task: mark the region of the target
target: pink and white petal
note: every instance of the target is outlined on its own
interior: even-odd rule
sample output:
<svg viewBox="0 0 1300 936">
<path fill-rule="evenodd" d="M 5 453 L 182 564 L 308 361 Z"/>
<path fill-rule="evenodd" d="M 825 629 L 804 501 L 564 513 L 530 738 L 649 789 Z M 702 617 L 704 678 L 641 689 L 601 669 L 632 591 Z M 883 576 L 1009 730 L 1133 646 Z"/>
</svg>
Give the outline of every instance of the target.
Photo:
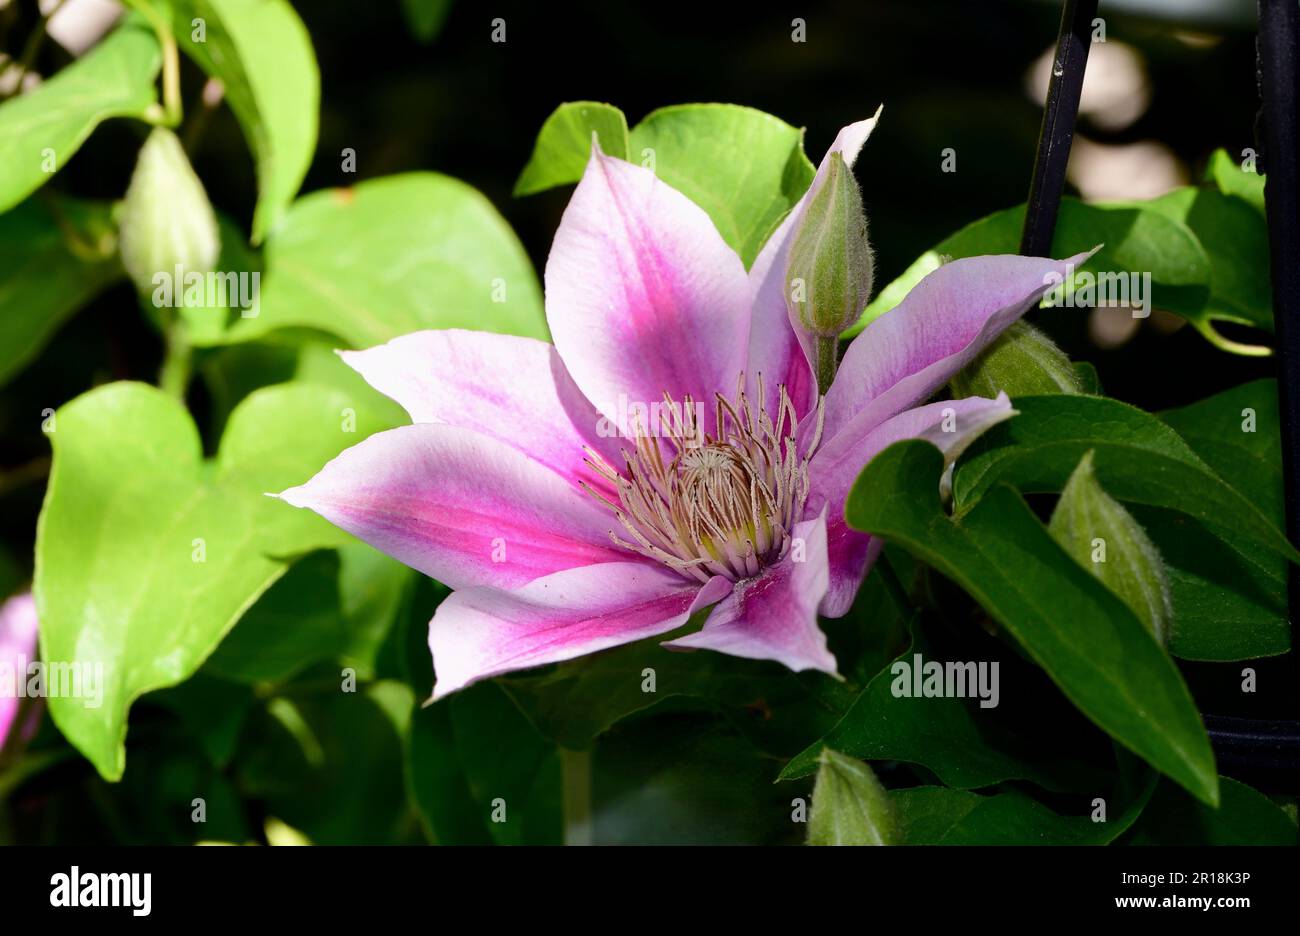
<svg viewBox="0 0 1300 936">
<path fill-rule="evenodd" d="M 744 363 L 749 324 L 745 270 L 739 258 L 726 244 L 703 209 L 644 168 L 604 154 L 596 147 L 557 230 L 545 271 L 547 319 L 557 349 L 578 387 L 601 412 L 614 419 L 632 403 L 647 406 L 660 402 L 666 390 L 679 402 L 688 393 L 711 414 L 715 392 L 733 394 Z"/>
<path fill-rule="evenodd" d="M 818 452 L 809 467 L 811 489 L 806 512 L 826 511 L 830 577 L 830 585 L 820 613 L 832 619 L 848 612 L 862 579 L 879 554 L 881 541 L 849 527 L 844 516 L 846 498 L 855 480 L 871 459 L 890 445 L 903 439 L 918 438 L 931 442 L 943 451 L 946 464 L 951 464 L 981 433 L 1015 414 L 1007 395 L 1002 394 L 995 401 L 978 397 L 940 401 L 908 410 L 885 421 L 858 443 L 849 446 L 846 434 L 837 437 L 835 446 Z"/>
<path fill-rule="evenodd" d="M 796 524 L 792 533 L 796 543 L 802 542 L 802 561 L 795 561 L 796 552 L 793 548 L 784 558 L 755 577 L 738 582 L 708 617 L 701 631 L 664 643 L 669 648 L 706 649 L 744 658 L 775 660 L 795 671 L 813 669 L 836 675 L 836 662 L 817 623 L 817 610 L 830 585 L 825 514 Z"/>
<path fill-rule="evenodd" d="M 36 655 L 38 628 L 38 620 L 33 596 L 29 591 L 11 597 L 0 606 L 0 668 L 11 673 L 15 681 L 26 679 L 26 666 Z M 4 744 L 19 710 L 22 699 L 15 693 L 0 693 L 0 747 Z"/>
<path fill-rule="evenodd" d="M 401 404 L 415 423 L 441 423 L 473 430 L 507 443 L 574 483 L 583 473 L 583 445 L 590 445 L 613 464 L 620 464 L 619 447 L 608 426 L 572 380 L 553 345 L 531 338 L 465 330 L 418 331 L 363 351 L 339 351 L 341 358 L 376 389 Z"/>
<path fill-rule="evenodd" d="M 433 699 L 439 699 L 476 681 L 516 670 L 564 660 L 671 631 L 683 625 L 691 614 L 730 591 L 730 581 L 717 577 L 702 586 L 662 567 L 630 562 L 600 564 L 558 572 L 511 591 L 482 587 L 457 590 L 438 607 L 430 625 L 429 642 L 436 674 Z"/>
<path fill-rule="evenodd" d="M 391 556 L 453 588 L 487 585 L 509 589 L 561 570 L 597 563 L 628 560 L 629 554 L 610 543 L 611 512 L 510 445 L 468 429 L 432 424 L 416 424 L 379 433 L 342 452 L 308 482 L 277 495 L 292 505 L 307 508 Z"/>
<path fill-rule="evenodd" d="M 926 400 L 1018 318 L 1035 306 L 1072 266 L 1078 267 L 1092 255 L 1086 252 L 1064 260 L 1004 255 L 963 258 L 947 263 L 930 273 L 894 308 L 877 319 L 850 344 L 826 399 L 825 439 L 829 442 L 842 431 L 859 440 L 884 420 Z"/>
<path fill-rule="evenodd" d="M 769 237 L 749 272 L 752 311 L 748 347 L 747 381 L 752 398 L 757 400 L 757 377 L 763 375 L 765 394 L 764 403 L 770 413 L 775 411 L 778 385 L 784 383 L 801 417 L 815 401 L 816 387 L 809 361 L 790 322 L 785 296 L 785 281 L 790 249 L 794 233 L 814 192 L 825 182 L 831 155 L 839 152 L 847 166 L 852 167 L 860 151 L 876 125 L 883 108 L 879 108 L 873 117 L 842 128 L 823 159 L 808 190 Z"/>
</svg>

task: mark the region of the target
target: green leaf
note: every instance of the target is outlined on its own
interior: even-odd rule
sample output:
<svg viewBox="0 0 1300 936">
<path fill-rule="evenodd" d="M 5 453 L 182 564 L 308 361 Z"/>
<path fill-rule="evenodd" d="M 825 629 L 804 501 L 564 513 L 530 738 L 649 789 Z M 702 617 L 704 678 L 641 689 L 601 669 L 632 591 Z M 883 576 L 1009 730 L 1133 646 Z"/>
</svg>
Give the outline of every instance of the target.
<svg viewBox="0 0 1300 936">
<path fill-rule="evenodd" d="M 655 844 L 797 844 L 805 831 L 798 818 L 805 807 L 791 793 L 806 795 L 806 790 L 772 783 L 772 762 L 735 730 L 708 712 L 676 711 L 627 722 L 600 740 L 592 753 L 592 829 L 596 845 Z"/>
<path fill-rule="evenodd" d="M 347 537 L 319 518 L 263 496 L 308 479 L 320 465 L 374 428 L 358 413 L 356 433 L 345 432 L 341 412 L 354 402 L 340 391 L 303 385 L 270 388 L 253 395 L 234 413 L 216 459 L 205 464 L 197 431 L 180 403 L 142 383 L 113 383 L 87 393 L 56 411 L 50 434 L 55 456 L 38 528 L 34 591 L 41 620 L 41 644 L 44 660 L 102 666 L 102 701 L 95 707 L 86 698 L 50 697 L 50 712 L 63 734 L 110 780 L 122 776 L 128 708 L 143 693 L 182 682 L 200 666 L 242 614 L 287 570 L 288 557 L 347 541 Z"/>
<path fill-rule="evenodd" d="M 109 204 L 60 198 L 44 200 L 37 197 L 0 216 L 0 255 L 5 257 L 4 271 L 0 273 L 0 384 L 4 383 L 35 357 L 58 328 L 79 309 L 124 274 L 116 258 L 116 237 Z"/>
<path fill-rule="evenodd" d="M 413 714 L 406 750 L 408 786 L 430 840 L 438 844 L 455 845 L 491 845 L 493 840 L 488 828 L 490 817 L 482 812 L 471 793 L 457 747 L 448 705 L 437 705 L 418 709 Z"/>
<path fill-rule="evenodd" d="M 540 130 L 530 159 L 516 182 L 513 193 L 515 197 L 530 195 L 558 186 L 576 183 L 581 177 L 591 155 L 593 133 L 598 136 L 601 148 L 607 155 L 627 159 L 628 127 L 623 112 L 612 105 L 589 101 L 562 103 L 547 119 Z"/>
<path fill-rule="evenodd" d="M 840 754 L 829 748 L 823 748 L 808 823 L 807 845 L 890 845 L 899 842 L 897 822 L 890 796 L 866 763 Z"/>
<path fill-rule="evenodd" d="M 1172 611 L 1169 586 L 1160 555 L 1143 529 L 1123 507 L 1109 496 L 1096 481 L 1091 449 L 1081 460 L 1064 487 L 1047 527 L 1057 542 L 1083 567 L 1094 575 L 1127 604 L 1158 642 L 1166 644 Z"/>
<path fill-rule="evenodd" d="M 655 110 L 629 132 L 622 112 L 611 105 L 583 101 L 563 104 L 550 115 L 539 134 L 532 157 L 515 185 L 516 197 L 579 181 L 590 156 L 592 133 L 597 132 L 604 152 L 652 169 L 665 181 L 705 210 L 728 245 L 750 266 L 770 233 L 808 188 L 816 171 L 803 150 L 803 132 L 773 116 L 751 108 L 727 104 L 685 104 Z"/>
<path fill-rule="evenodd" d="M 256 158 L 259 195 L 253 221 L 253 242 L 260 243 L 290 206 L 312 161 L 317 142 L 320 89 L 319 71 L 308 32 L 287 0 L 167 0 L 172 6 L 173 30 L 178 46 L 211 77 L 221 81 L 227 99 Z M 204 32 L 200 42 L 194 20 L 202 20 Z M 161 0 L 147 0 L 157 6 Z"/>
<path fill-rule="evenodd" d="M 1300 561 L 1300 557 L 1279 530 L 1252 503 L 1218 477 L 1176 433 L 1154 416 L 1113 399 L 1087 396 L 1039 396 L 1017 400 L 1018 416 L 993 428 L 973 446 L 954 477 L 953 490 L 957 509 L 964 510 L 997 483 L 1008 483 L 1025 493 L 1059 492 L 1085 452 L 1093 448 L 1098 477 L 1105 489 L 1118 500 L 1179 510 L 1195 518 L 1249 556 L 1248 547 Z"/>
<path fill-rule="evenodd" d="M 279 328 L 304 327 L 335 334 L 352 347 L 368 347 L 423 328 L 469 328 L 543 338 L 547 336 L 540 289 L 525 251 L 506 222 L 480 193 L 456 179 L 432 173 L 411 173 L 364 182 L 354 188 L 317 192 L 296 202 L 266 246 L 259 300 L 251 317 L 236 317 L 222 342 L 249 340 Z"/>
<path fill-rule="evenodd" d="M 1262 215 L 1266 212 L 1264 195 L 1265 178 L 1252 169 L 1248 171 L 1224 150 L 1220 148 L 1212 154 L 1206 173 L 1207 180 L 1213 182 L 1222 193 L 1243 199 Z"/>
<path fill-rule="evenodd" d="M 438 704 L 448 706 L 456 748 L 479 814 L 486 822 L 493 839 L 500 844 L 558 844 L 562 837 L 559 796 L 559 759 L 557 749 L 539 735 L 501 689 L 492 683 L 479 683 Z"/>
<path fill-rule="evenodd" d="M 1112 842 L 1130 829 L 1151 797 L 1157 775 L 1149 772 L 1149 779 L 1142 789 L 1127 799 L 1118 815 L 1107 815 L 1106 821 L 1094 821 L 1092 815 L 1061 815 L 1020 791 L 1008 791 L 985 795 L 940 787 L 918 787 L 892 791 L 890 797 L 899 822 L 903 844 L 1056 845 L 1100 845 Z"/>
<path fill-rule="evenodd" d="M 1140 520 L 1161 546 L 1171 579 L 1177 625 L 1170 647 L 1177 656 L 1198 660 L 1238 660 L 1284 653 L 1290 648 L 1290 629 L 1287 616 L 1285 558 L 1272 555 L 1259 556 L 1256 564 L 1248 564 L 1198 525 L 1178 514 L 1148 509 L 1137 512 Z M 1275 381 L 1268 379 L 1245 384 L 1193 404 L 1161 414 L 1162 420 L 1174 428 L 1200 457 L 1281 529 L 1285 524 L 1277 389 Z"/>
<path fill-rule="evenodd" d="M 1087 772 L 1081 765 L 1049 756 L 980 713 L 978 706 L 960 698 L 896 695 L 892 688 L 900 671 L 893 664 L 879 671 L 830 730 L 791 759 L 779 776 L 782 781 L 808 776 L 818 769 L 821 752 L 827 747 L 864 760 L 895 760 L 925 766 L 949 786 L 965 789 L 980 788 L 1015 779 L 1026 779 L 1052 790 L 1072 789 Z M 934 649 L 920 629 L 913 627 L 913 642 L 894 660 L 914 667 L 917 654 L 924 660 L 937 659 Z"/>
<path fill-rule="evenodd" d="M 1190 228 L 1147 205 L 1090 205 L 1068 198 L 1062 200 L 1050 256 L 1066 257 L 1103 245 L 1078 271 L 1122 273 L 1137 271 L 1151 274 L 1151 305 L 1186 317 L 1205 334 L 1212 317 L 1207 307 L 1212 279 L 1211 263 L 1205 249 Z M 985 254 L 1017 253 L 1024 213 L 1024 205 L 1006 209 L 969 224 L 922 255 L 901 276 L 882 289 L 874 301 L 868 305 L 859 323 L 845 334 L 851 336 L 896 305 L 926 275 L 939 267 L 943 257 L 954 259 Z"/>
<path fill-rule="evenodd" d="M 598 737 L 627 718 L 673 699 L 701 699 L 735 724 L 760 749 L 783 757 L 804 747 L 808 735 L 822 735 L 836 722 L 853 696 L 838 683 L 815 674 L 795 674 L 778 664 L 709 653 L 674 653 L 659 646 L 665 637 L 656 637 L 566 662 L 541 673 L 508 677 L 497 681 L 543 735 L 572 750 L 586 749 Z M 884 631 L 888 621 L 873 621 Z"/>
<path fill-rule="evenodd" d="M 1195 403 L 1159 414 L 1162 421 L 1175 429 L 1192 450 L 1222 478 L 1228 481 L 1280 529 L 1285 525 L 1277 382 L 1269 378 L 1240 385 Z"/>
<path fill-rule="evenodd" d="M 707 211 L 726 243 L 738 253 L 747 267 L 751 265 L 769 234 L 806 191 L 816 171 L 803 151 L 803 132 L 764 112 L 728 104 L 687 104 L 655 110 L 630 131 L 629 160 L 645 166 L 650 158 L 658 176 Z"/>
<path fill-rule="evenodd" d="M 1214 344 L 1239 353 L 1260 355 L 1270 353 L 1264 345 L 1246 345 L 1228 340 L 1213 329 L 1213 323 L 1223 321 L 1247 325 L 1271 333 L 1274 327 L 1269 269 L 1269 249 L 1267 225 L 1261 214 L 1243 199 L 1208 188 L 1182 187 L 1148 203 L 1149 207 L 1186 226 L 1195 234 L 1206 251 L 1211 265 L 1210 296 L 1204 310 L 1193 322 Z"/>
<path fill-rule="evenodd" d="M 154 81 L 162 63 L 158 43 L 152 32 L 135 20 L 129 20 L 83 57 L 31 91 L 0 104 L 0 165 L 5 167 L 0 180 L 0 212 L 5 212 L 42 186 L 64 166 L 101 122 L 112 117 L 131 117 L 144 120 L 156 115 L 157 108 Z"/>
<path fill-rule="evenodd" d="M 945 514 L 937 492 L 944 458 L 932 445 L 914 440 L 894 445 L 870 461 L 850 493 L 845 512 L 851 526 L 900 544 L 959 584 L 1017 640 L 1078 709 L 1111 736 L 1208 803 L 1217 802 L 1217 780 L 1212 752 L 1198 713 L 1178 670 L 1129 609 L 1062 550 L 1015 492 L 999 485 L 955 521 Z"/>
<path fill-rule="evenodd" d="M 1161 783 L 1128 843 L 1147 845 L 1298 845 L 1296 821 L 1267 797 L 1247 785 L 1226 776 L 1220 778 L 1221 800 L 1216 810 L 1196 801 L 1171 783 Z"/>
<path fill-rule="evenodd" d="M 954 478 L 953 489 L 958 511 L 966 509 L 995 484 L 1008 483 L 1025 493 L 1059 492 L 1084 453 L 1094 449 L 1097 478 L 1108 494 L 1131 507 L 1153 508 L 1133 511 L 1165 558 L 1172 591 L 1174 620 L 1169 649 L 1179 655 L 1187 647 L 1192 658 L 1219 658 L 1215 653 L 1234 654 L 1244 645 L 1275 646 L 1280 636 L 1267 622 L 1273 595 L 1286 587 L 1284 562 L 1297 556 L 1283 534 L 1250 500 L 1217 476 L 1186 442 L 1155 417 L 1115 400 L 1096 397 L 1042 397 L 1017 399 L 1018 416 L 992 429 L 968 451 Z M 1223 624 L 1215 624 L 1213 615 L 1224 609 L 1223 597 L 1200 585 L 1207 577 L 1215 586 L 1241 595 L 1239 620 L 1254 622 L 1253 633 L 1237 633 L 1216 652 Z M 1198 635 L 1195 630 L 1209 626 L 1210 635 Z M 1212 599 L 1212 607 L 1197 604 L 1203 598 Z"/>
<path fill-rule="evenodd" d="M 381 681 L 352 692 L 300 692 L 274 697 L 244 731 L 233 769 L 243 796 L 264 802 L 265 813 L 290 825 L 316 844 L 392 844 L 413 841 L 414 822 L 406 797 L 403 739 L 409 730 L 414 697 L 409 687 L 392 681 Z"/>
</svg>

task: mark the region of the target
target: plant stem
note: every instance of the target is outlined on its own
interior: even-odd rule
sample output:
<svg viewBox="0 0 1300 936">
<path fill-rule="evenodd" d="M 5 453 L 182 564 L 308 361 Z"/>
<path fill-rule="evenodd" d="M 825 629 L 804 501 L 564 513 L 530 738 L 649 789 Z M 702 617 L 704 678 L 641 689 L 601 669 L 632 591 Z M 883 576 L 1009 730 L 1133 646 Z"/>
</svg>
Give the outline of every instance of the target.
<svg viewBox="0 0 1300 936">
<path fill-rule="evenodd" d="M 591 814 L 592 784 L 590 751 L 572 751 L 561 747 L 560 752 L 564 832 L 564 844 L 576 846 L 591 845 L 593 840 Z"/>
<path fill-rule="evenodd" d="M 819 337 L 816 341 L 816 375 L 818 391 L 822 396 L 826 394 L 835 376 L 838 365 L 838 337 Z"/>
<path fill-rule="evenodd" d="M 164 326 L 164 358 L 159 375 L 159 388 L 183 403 L 190 379 L 192 367 L 192 348 L 184 334 L 184 329 L 175 310 L 165 311 Z"/>
<path fill-rule="evenodd" d="M 178 47 L 170 25 L 163 15 L 150 4 L 137 2 L 130 5 L 144 15 L 155 32 L 162 50 L 162 86 L 163 112 L 162 123 L 169 127 L 175 127 L 180 124 L 182 116 L 182 107 L 180 89 L 180 72 Z"/>
</svg>

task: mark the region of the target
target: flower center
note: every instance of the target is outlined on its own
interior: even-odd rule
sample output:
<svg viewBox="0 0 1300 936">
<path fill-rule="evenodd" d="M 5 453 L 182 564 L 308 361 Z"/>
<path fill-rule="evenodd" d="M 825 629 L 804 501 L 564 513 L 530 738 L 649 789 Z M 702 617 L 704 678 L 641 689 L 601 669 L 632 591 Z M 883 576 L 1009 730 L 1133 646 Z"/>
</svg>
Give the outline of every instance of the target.
<svg viewBox="0 0 1300 936">
<path fill-rule="evenodd" d="M 818 400 L 814 433 L 801 458 L 798 452 L 798 418 L 784 385 L 780 386 L 775 416 L 766 412 L 761 377 L 757 412 L 745 394 L 742 374 L 734 403 L 719 393 L 715 397 L 715 436 L 703 432 L 698 408 L 688 395 L 679 405 L 665 392 L 658 425 L 653 432 L 640 415 L 630 432 L 636 448 L 623 450 L 624 468 L 618 471 L 587 446 L 585 463 L 612 485 L 616 499 L 583 484 L 585 489 L 611 509 L 630 540 L 611 530 L 610 537 L 618 546 L 659 561 L 689 578 L 704 582 L 716 574 L 734 581 L 754 575 L 787 551 L 794 523 L 799 522 L 808 493 L 808 464 L 820 441 L 824 417 L 822 400 Z"/>
</svg>

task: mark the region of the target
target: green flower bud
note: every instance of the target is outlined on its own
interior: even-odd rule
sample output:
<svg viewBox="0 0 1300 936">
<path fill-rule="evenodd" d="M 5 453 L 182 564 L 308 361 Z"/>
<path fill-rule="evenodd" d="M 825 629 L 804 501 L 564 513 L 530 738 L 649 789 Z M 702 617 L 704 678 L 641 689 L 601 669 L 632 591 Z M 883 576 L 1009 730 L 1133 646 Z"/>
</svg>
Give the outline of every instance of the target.
<svg viewBox="0 0 1300 936">
<path fill-rule="evenodd" d="M 812 338 L 836 338 L 858 319 L 870 296 L 874 263 L 867 235 L 867 223 L 857 182 L 839 153 L 832 153 L 824 183 L 813 195 L 793 239 L 786 273 L 786 298 L 793 325 Z"/>
<path fill-rule="evenodd" d="M 210 273 L 221 251 L 216 217 L 202 184 L 194 172 L 176 135 L 169 129 L 155 128 L 141 149 L 120 213 L 120 252 L 123 264 L 138 291 L 145 296 L 154 290 L 156 274 L 176 275 L 177 266 L 185 273 Z"/>
<path fill-rule="evenodd" d="M 1090 450 L 1083 457 L 1068 481 L 1050 519 L 1048 529 L 1057 542 L 1077 561 L 1105 584 L 1107 588 L 1127 604 L 1162 645 L 1167 642 L 1172 610 L 1170 591 L 1163 561 L 1156 547 L 1136 520 L 1101 488 L 1093 469 L 1093 454 Z"/>
<path fill-rule="evenodd" d="M 955 397 L 979 396 L 992 398 L 1002 391 L 1013 397 L 1040 394 L 1079 394 L 1085 392 L 1083 380 L 1068 356 L 1041 331 L 1025 322 L 1018 321 L 949 382 Z"/>
<path fill-rule="evenodd" d="M 807 845 L 895 845 L 899 839 L 897 819 L 888 793 L 867 764 L 824 747 L 820 755 L 820 766 L 814 787 L 812 807 L 808 823 Z"/>
</svg>

